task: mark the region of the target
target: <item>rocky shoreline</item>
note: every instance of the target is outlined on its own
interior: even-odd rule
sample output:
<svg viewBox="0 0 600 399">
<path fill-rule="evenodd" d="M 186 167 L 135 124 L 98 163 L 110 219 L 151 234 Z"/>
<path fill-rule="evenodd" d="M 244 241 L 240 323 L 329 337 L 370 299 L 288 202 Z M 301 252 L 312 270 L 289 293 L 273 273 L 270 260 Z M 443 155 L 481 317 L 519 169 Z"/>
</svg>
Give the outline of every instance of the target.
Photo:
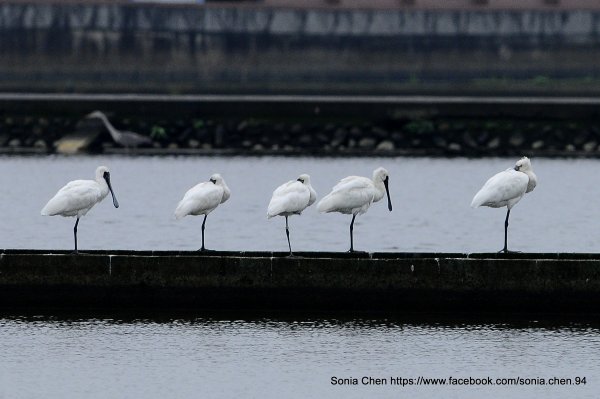
<svg viewBox="0 0 600 399">
<path fill-rule="evenodd" d="M 426 119 L 390 118 L 375 120 L 363 120 L 349 117 L 328 120 L 316 118 L 261 118 L 171 118 L 136 115 L 108 115 L 115 128 L 135 132 L 153 139 L 152 145 L 138 148 L 125 148 L 115 143 L 106 128 L 85 118 L 70 116 L 26 115 L 4 115 L 0 117 L 0 153 L 7 154 L 13 153 L 50 154 L 57 153 L 57 143 L 66 136 L 75 132 L 83 134 L 94 132 L 96 136 L 80 153 L 122 153 L 155 155 L 159 154 L 238 155 L 316 155 L 333 156 L 354 155 L 377 156 L 414 155 L 449 156 L 499 156 L 527 154 L 533 156 L 600 156 L 600 125 L 597 120 L 556 120 L 496 118 L 492 119 L 443 117 Z"/>
</svg>

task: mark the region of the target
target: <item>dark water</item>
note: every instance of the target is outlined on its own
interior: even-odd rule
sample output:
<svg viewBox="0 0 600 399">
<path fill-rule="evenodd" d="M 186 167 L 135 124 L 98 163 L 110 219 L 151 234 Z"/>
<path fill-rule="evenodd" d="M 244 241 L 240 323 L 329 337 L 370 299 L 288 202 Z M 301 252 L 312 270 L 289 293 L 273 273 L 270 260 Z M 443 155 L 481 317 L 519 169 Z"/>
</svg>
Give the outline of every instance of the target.
<svg viewBox="0 0 600 399">
<path fill-rule="evenodd" d="M 522 321 L 448 322 L 422 320 L 310 318 L 301 316 L 282 319 L 276 317 L 246 319 L 234 317 L 206 318 L 160 318 L 122 319 L 117 317 L 75 318 L 41 316 L 11 317 L 0 319 L 0 398 L 7 398 L 229 398 L 401 398 L 465 398 L 470 397 L 509 398 L 597 398 L 600 374 L 600 329 L 599 324 L 528 320 Z M 457 386 L 391 385 L 391 377 L 417 380 L 419 376 L 427 378 L 492 378 L 495 384 L 498 378 L 521 378 L 539 382 L 535 385 Z M 554 378 L 571 379 L 571 385 L 538 385 L 541 378 L 547 381 Z M 332 378 L 358 378 L 358 385 L 331 385 Z M 386 378 L 387 385 L 362 385 L 362 377 Z M 586 382 L 575 386 L 577 377 Z"/>
<path fill-rule="evenodd" d="M 72 179 L 92 179 L 96 165 L 105 164 L 111 168 L 112 184 L 122 207 L 114 209 L 109 199 L 93 208 L 79 224 L 79 249 L 161 249 L 192 250 L 200 247 L 201 217 L 187 217 L 180 221 L 174 220 L 173 211 L 187 189 L 218 171 L 222 174 L 232 191 L 230 200 L 218 208 L 207 218 L 206 244 L 208 248 L 223 250 L 287 250 L 283 218 L 266 219 L 266 209 L 273 190 L 280 184 L 305 172 L 310 174 L 319 199 L 323 197 L 340 178 L 350 175 L 371 176 L 373 169 L 382 165 L 390 171 L 390 189 L 394 210 L 389 214 L 384 201 L 374 204 L 365 215 L 359 216 L 355 224 L 355 248 L 368 251 L 455 251 L 468 252 L 497 251 L 502 247 L 505 209 L 469 208 L 473 196 L 490 176 L 513 165 L 516 159 L 340 158 L 163 157 L 151 158 L 105 157 L 0 157 L 0 210 L 2 217 L 0 228 L 0 248 L 72 249 L 73 218 L 40 217 L 40 210 L 59 188 Z M 600 160 L 531 159 L 539 180 L 538 187 L 524 198 L 511 212 L 509 246 L 515 250 L 537 252 L 600 252 L 600 207 L 594 205 L 600 196 L 600 186 L 594 183 L 600 174 Z M 345 251 L 349 248 L 348 228 L 351 217 L 337 214 L 319 214 L 313 205 L 299 217 L 290 218 L 292 245 L 296 251 Z"/>
</svg>

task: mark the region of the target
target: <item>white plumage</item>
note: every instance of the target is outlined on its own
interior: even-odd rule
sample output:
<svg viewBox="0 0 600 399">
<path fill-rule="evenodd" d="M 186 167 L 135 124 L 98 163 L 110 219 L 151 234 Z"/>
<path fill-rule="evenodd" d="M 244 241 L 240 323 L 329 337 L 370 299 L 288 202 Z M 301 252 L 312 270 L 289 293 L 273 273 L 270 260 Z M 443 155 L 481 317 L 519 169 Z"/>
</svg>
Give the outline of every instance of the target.
<svg viewBox="0 0 600 399">
<path fill-rule="evenodd" d="M 344 214 L 352 214 L 353 216 L 350 226 L 350 235 L 351 241 L 350 252 L 354 252 L 353 245 L 353 225 L 356 215 L 363 214 L 368 210 L 372 203 L 377 202 L 382 199 L 385 194 L 387 194 L 389 211 L 393 210 L 388 188 L 389 176 L 388 171 L 381 167 L 374 170 L 372 179 L 356 176 L 350 176 L 343 179 L 333 187 L 332 192 L 327 195 L 318 203 L 317 208 L 319 212 L 338 212 Z"/>
<path fill-rule="evenodd" d="M 208 214 L 218 207 L 219 204 L 223 203 L 229 199 L 231 192 L 220 174 L 213 174 L 210 178 L 209 182 L 203 182 L 198 184 L 187 191 L 182 199 L 177 206 L 175 212 L 176 219 L 180 219 L 188 215 L 205 215 L 202 226 L 202 244 L 201 251 L 205 251 L 204 240 L 204 236 L 205 224 Z"/>
<path fill-rule="evenodd" d="M 103 200 L 110 190 L 115 208 L 120 207 L 111 186 L 109 169 L 105 166 L 101 166 L 96 169 L 95 176 L 95 180 L 78 180 L 72 181 L 67 184 L 58 191 L 53 198 L 49 200 L 40 213 L 45 216 L 53 216 L 58 215 L 68 217 L 76 216 L 77 220 L 74 228 L 75 248 L 75 253 L 77 253 L 77 228 L 80 217 L 84 216 L 95 204 Z"/>
<path fill-rule="evenodd" d="M 288 181 L 277 188 L 274 191 L 268 207 L 267 215 L 269 219 L 276 216 L 284 216 L 286 220 L 286 233 L 291 257 L 293 255 L 289 237 L 288 217 L 292 215 L 300 215 L 303 210 L 314 203 L 316 199 L 316 193 L 310 183 L 310 176 L 307 174 L 302 174 L 295 180 Z"/>
<path fill-rule="evenodd" d="M 485 206 L 497 208 L 506 206 L 510 209 L 518 202 L 519 202 L 527 191 L 529 181 L 529 177 L 524 173 L 517 171 L 512 167 L 495 175 L 489 179 L 475 196 L 472 201 L 471 206 L 474 207 Z"/>
<path fill-rule="evenodd" d="M 507 245 L 507 230 L 510 211 L 523 197 L 527 193 L 533 191 L 537 184 L 537 177 L 533 172 L 530 161 L 527 157 L 524 157 L 516 163 L 514 168 L 510 168 L 491 177 L 477 193 L 472 200 L 471 207 L 486 206 L 496 208 L 507 206 L 507 213 L 505 223 L 505 239 L 503 252 L 508 252 Z"/>
</svg>

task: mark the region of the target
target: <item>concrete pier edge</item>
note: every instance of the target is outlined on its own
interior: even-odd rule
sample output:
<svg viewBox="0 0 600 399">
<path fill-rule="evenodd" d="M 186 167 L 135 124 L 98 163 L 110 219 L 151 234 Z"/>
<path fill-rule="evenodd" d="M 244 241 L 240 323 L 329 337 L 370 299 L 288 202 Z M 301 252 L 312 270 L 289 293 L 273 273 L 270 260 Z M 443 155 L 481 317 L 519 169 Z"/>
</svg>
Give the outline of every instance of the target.
<svg viewBox="0 0 600 399">
<path fill-rule="evenodd" d="M 0 308 L 36 307 L 47 306 L 66 308 L 100 307 L 193 309 L 358 311 L 379 310 L 403 312 L 449 312 L 462 311 L 493 312 L 600 313 L 600 254 L 584 253 L 522 253 L 508 254 L 486 253 L 347 253 L 307 252 L 291 259 L 282 252 L 212 252 L 204 253 L 185 251 L 87 251 L 79 256 L 71 255 L 69 251 L 0 249 Z"/>
</svg>

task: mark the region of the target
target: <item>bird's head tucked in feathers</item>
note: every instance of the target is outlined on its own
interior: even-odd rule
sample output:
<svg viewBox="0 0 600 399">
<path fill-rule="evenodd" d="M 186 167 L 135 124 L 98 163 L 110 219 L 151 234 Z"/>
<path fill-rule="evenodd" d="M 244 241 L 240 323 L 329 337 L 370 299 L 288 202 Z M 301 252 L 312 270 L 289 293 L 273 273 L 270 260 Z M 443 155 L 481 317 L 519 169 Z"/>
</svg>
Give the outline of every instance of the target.
<svg viewBox="0 0 600 399">
<path fill-rule="evenodd" d="M 229 188 L 223 178 L 219 173 L 214 173 L 216 174 L 211 175 L 210 180 L 215 185 L 223 187 L 223 196 L 221 202 L 222 204 L 230 198 L 231 192 Z"/>
<path fill-rule="evenodd" d="M 302 174 L 298 177 L 297 181 L 298 181 L 305 185 L 310 185 L 310 176 L 307 174 Z"/>
<path fill-rule="evenodd" d="M 212 175 L 211 176 L 209 180 L 214 184 L 222 185 L 224 180 L 223 179 L 221 175 L 217 173 L 216 173 Z"/>
<path fill-rule="evenodd" d="M 523 157 L 518 161 L 516 163 L 514 169 L 517 171 L 526 172 L 531 170 L 531 163 L 528 157 Z"/>
</svg>

